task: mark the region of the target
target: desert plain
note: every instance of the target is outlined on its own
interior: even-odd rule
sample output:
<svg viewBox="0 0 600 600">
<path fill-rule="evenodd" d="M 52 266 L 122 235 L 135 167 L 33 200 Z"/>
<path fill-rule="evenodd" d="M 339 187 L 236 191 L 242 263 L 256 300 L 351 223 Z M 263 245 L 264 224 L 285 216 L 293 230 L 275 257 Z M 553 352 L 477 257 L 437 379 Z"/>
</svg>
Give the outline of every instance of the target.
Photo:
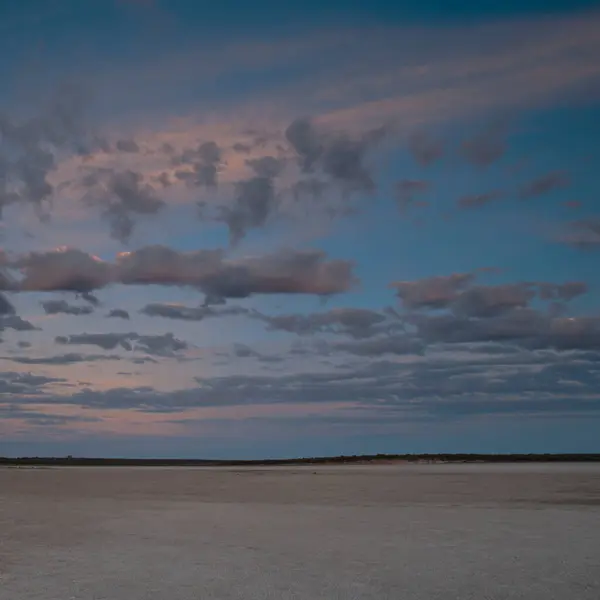
<svg viewBox="0 0 600 600">
<path fill-rule="evenodd" d="M 338 599 L 449 600 L 598 600 L 600 596 L 600 464 L 421 464 L 203 468 L 101 467 L 0 468 L 0 600 L 173 600 L 210 599 L 334 600 Z"/>
</svg>

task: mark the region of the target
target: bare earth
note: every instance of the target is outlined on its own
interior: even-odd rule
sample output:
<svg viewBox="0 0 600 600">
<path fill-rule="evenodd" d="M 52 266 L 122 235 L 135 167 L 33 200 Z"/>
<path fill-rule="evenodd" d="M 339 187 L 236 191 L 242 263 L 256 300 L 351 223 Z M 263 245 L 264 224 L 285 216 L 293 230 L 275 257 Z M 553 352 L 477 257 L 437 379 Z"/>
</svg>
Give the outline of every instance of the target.
<svg viewBox="0 0 600 600">
<path fill-rule="evenodd" d="M 598 600 L 600 596 L 600 465 L 527 465 L 412 465 L 245 468 L 102 468 L 0 469 L 0 600 L 70 600 L 311 599 L 436 600 L 467 599 Z"/>
</svg>

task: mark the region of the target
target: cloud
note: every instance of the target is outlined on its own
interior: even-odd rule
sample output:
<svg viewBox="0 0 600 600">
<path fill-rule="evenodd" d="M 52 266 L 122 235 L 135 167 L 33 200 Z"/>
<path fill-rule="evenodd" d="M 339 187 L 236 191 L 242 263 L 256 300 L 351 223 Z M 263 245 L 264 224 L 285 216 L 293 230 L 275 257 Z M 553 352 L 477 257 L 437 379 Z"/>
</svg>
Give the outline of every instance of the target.
<svg viewBox="0 0 600 600">
<path fill-rule="evenodd" d="M 530 182 L 523 187 L 520 192 L 520 199 L 529 199 L 541 196 L 556 190 L 563 189 L 570 183 L 570 179 L 567 173 L 563 171 L 553 171 Z"/>
<path fill-rule="evenodd" d="M 106 314 L 107 318 L 119 318 L 129 320 L 130 318 L 128 311 L 121 309 L 111 309 L 107 315 Z"/>
<path fill-rule="evenodd" d="M 32 323 L 24 319 L 17 315 L 13 314 L 7 314 L 9 315 L 0 316 L 0 331 L 7 329 L 12 329 L 18 331 L 30 331 L 39 330 Z"/>
<path fill-rule="evenodd" d="M 104 287 L 114 279 L 114 266 L 80 250 L 71 248 L 59 248 L 48 252 L 32 252 L 17 258 L 12 262 L 11 266 L 20 271 L 23 277 L 18 284 L 18 291 L 70 291 L 83 293 Z"/>
<path fill-rule="evenodd" d="M 444 147 L 441 141 L 435 139 L 422 130 L 411 134 L 408 139 L 408 147 L 411 154 L 416 161 L 422 166 L 429 166 L 440 159 L 444 153 Z"/>
<path fill-rule="evenodd" d="M 503 312 L 494 317 L 480 318 L 458 317 L 450 314 L 437 316 L 423 315 L 413 319 L 417 331 L 417 335 L 428 343 L 443 343 L 454 344 L 484 342 L 509 342 L 528 349 L 584 350 L 600 348 L 600 319 L 593 317 L 560 317 L 548 316 L 530 308 L 518 308 Z"/>
<path fill-rule="evenodd" d="M 14 399 L 14 395 L 40 395 L 44 392 L 44 388 L 50 384 L 57 383 L 63 383 L 67 380 L 63 378 L 48 377 L 43 375 L 35 375 L 30 373 L 8 372 L 2 372 L 0 375 L 0 398 L 5 394 Z"/>
<path fill-rule="evenodd" d="M 235 152 L 245 154 L 249 154 L 252 150 L 252 145 L 238 142 L 232 146 L 232 148 Z"/>
<path fill-rule="evenodd" d="M 53 315 L 57 314 L 82 315 L 88 315 L 93 313 L 94 309 L 90 306 L 78 306 L 70 305 L 64 300 L 50 300 L 46 301 L 42 301 L 41 304 L 46 314 Z"/>
<path fill-rule="evenodd" d="M 57 366 L 109 360 L 121 360 L 122 358 L 116 355 L 89 355 L 74 353 L 61 354 L 63 355 L 40 357 L 18 356 L 6 357 L 2 357 L 2 360 L 12 361 L 20 364 L 33 365 L 59 365 Z"/>
<path fill-rule="evenodd" d="M 505 154 L 507 147 L 504 128 L 498 125 L 488 127 L 471 138 L 464 140 L 461 144 L 461 151 L 465 159 L 472 164 L 479 167 L 486 167 L 499 160 Z"/>
<path fill-rule="evenodd" d="M 0 293 L 0 317 L 7 315 L 15 315 L 15 308 L 6 297 L 6 296 Z"/>
<path fill-rule="evenodd" d="M 221 207 L 221 213 L 219 217 L 229 228 L 231 245 L 235 245 L 244 237 L 249 229 L 262 228 L 276 210 L 279 204 L 279 199 L 276 193 L 273 177 L 257 176 L 249 179 L 237 182 L 235 186 L 235 200 L 232 206 Z"/>
<path fill-rule="evenodd" d="M 171 319 L 189 321 L 201 321 L 207 318 L 230 316 L 248 315 L 250 311 L 241 307 L 233 306 L 216 309 L 210 306 L 190 307 L 178 304 L 154 303 L 150 303 L 139 311 L 147 316 L 156 317 L 161 317 Z"/>
<path fill-rule="evenodd" d="M 69 396 L 61 396 L 59 402 L 88 408 L 171 413 L 193 408 L 285 404 L 337 407 L 348 417 L 354 416 L 361 422 L 361 417 L 373 416 L 376 407 L 376 416 L 388 422 L 434 421 L 465 418 L 473 415 L 500 414 L 550 416 L 600 415 L 600 399 L 597 393 L 599 377 L 596 367 L 599 353 L 576 352 L 566 355 L 540 351 L 523 351 L 505 356 L 501 364 L 497 365 L 498 356 L 474 355 L 458 360 L 451 355 L 416 357 L 414 362 L 398 362 L 394 360 L 366 360 L 350 369 L 315 372 L 307 371 L 274 376 L 238 374 L 224 377 L 198 377 L 198 386 L 166 393 L 147 387 L 99 390 L 83 389 Z M 36 404 L 57 402 L 57 397 L 36 398 Z"/>
<path fill-rule="evenodd" d="M 457 200 L 457 204 L 459 208 L 464 209 L 478 208 L 486 205 L 500 197 L 500 193 L 496 191 L 491 192 L 466 195 Z"/>
<path fill-rule="evenodd" d="M 583 219 L 568 223 L 566 232 L 560 236 L 559 240 L 563 243 L 585 250 L 591 250 L 600 247 L 600 218 L 592 217 L 591 218 Z"/>
<path fill-rule="evenodd" d="M 456 316 L 483 318 L 496 316 L 504 312 L 520 308 L 527 308 L 532 299 L 569 301 L 588 292 L 587 283 L 580 281 L 573 281 L 560 284 L 545 282 L 521 282 L 499 285 L 473 285 L 477 273 L 472 273 L 457 273 L 447 276 L 437 276 L 411 281 L 392 282 L 389 287 L 395 288 L 403 308 L 409 311 L 416 310 L 451 310 Z"/>
<path fill-rule="evenodd" d="M 391 283 L 390 287 L 396 289 L 397 296 L 401 299 L 403 307 L 410 310 L 425 308 L 445 308 L 458 297 L 459 293 L 472 282 L 475 276 L 469 273 L 458 273 L 447 276 L 437 276 L 414 281 L 400 281 Z"/>
<path fill-rule="evenodd" d="M 57 169 L 57 157 L 68 152 L 76 152 L 86 137 L 86 129 L 84 125 L 84 108 L 87 103 L 86 95 L 80 87 L 68 84 L 64 84 L 57 87 L 53 94 L 44 97 L 44 103 L 35 114 L 17 120 L 4 113 L 0 113 L 0 136 L 2 140 L 0 151 L 0 218 L 3 208 L 11 204 L 22 203 L 32 205 L 40 218 L 47 218 L 48 214 L 47 210 L 52 200 L 55 189 L 50 180 L 50 175 Z"/>
<path fill-rule="evenodd" d="M 423 341 L 411 336 L 404 334 L 393 334 L 375 339 L 366 339 L 356 340 L 349 342 L 340 342 L 332 345 L 332 348 L 355 355 L 365 357 L 375 357 L 387 355 L 408 355 L 423 354 L 425 347 Z"/>
<path fill-rule="evenodd" d="M 354 263 L 346 260 L 328 260 L 324 252 L 313 250 L 296 251 L 286 250 L 261 256 L 251 256 L 228 260 L 222 250 L 203 250 L 183 252 L 156 245 L 129 252 L 120 253 L 114 262 L 107 262 L 76 249 L 64 248 L 42 253 L 35 252 L 13 259 L 11 266 L 22 273 L 22 278 L 16 285 L 16 291 L 63 291 L 86 292 L 102 288 L 110 284 L 141 285 L 151 284 L 160 285 L 193 286 L 205 293 L 212 303 L 229 298 L 245 298 L 255 294 L 308 294 L 327 296 L 347 291 L 358 282 L 353 273 Z"/>
<path fill-rule="evenodd" d="M 451 303 L 452 310 L 457 316 L 484 318 L 493 317 L 517 308 L 526 308 L 531 300 L 536 296 L 536 289 L 529 283 L 516 283 L 512 284 L 489 286 L 474 286 L 460 292 Z"/>
<path fill-rule="evenodd" d="M 97 307 L 100 303 L 99 301 L 92 293 L 88 292 L 84 292 L 80 294 L 82 299 L 88 302 L 92 305 Z"/>
<path fill-rule="evenodd" d="M 160 335 L 142 335 L 132 332 L 127 333 L 86 333 L 55 337 L 55 343 L 62 345 L 96 345 L 105 350 L 113 350 L 119 347 L 128 351 L 138 351 L 153 355 L 169 357 L 174 356 L 180 351 L 189 348 L 187 343 L 174 337 L 172 333 Z"/>
<path fill-rule="evenodd" d="M 405 312 L 398 315 L 405 325 L 405 333 L 395 333 L 395 343 L 409 347 L 415 339 L 427 345 L 436 344 L 462 344 L 487 342 L 510 343 L 529 349 L 596 349 L 600 343 L 600 319 L 593 317 L 567 317 L 562 314 L 566 311 L 566 303 L 589 292 L 586 282 L 573 281 L 560 284 L 544 282 L 521 282 L 498 285 L 474 285 L 475 273 L 464 273 L 423 279 L 410 282 L 395 282 L 390 286 L 396 289 Z M 550 303 L 547 314 L 530 306 L 534 299 Z"/>
<path fill-rule="evenodd" d="M 97 417 L 81 415 L 67 415 L 36 411 L 20 407 L 14 404 L 0 404 L 0 419 L 10 419 L 24 421 L 29 425 L 48 427 L 73 423 L 90 423 L 103 421 Z"/>
<path fill-rule="evenodd" d="M 139 153 L 140 149 L 139 145 L 132 139 L 121 139 L 116 142 L 115 146 L 117 150 L 121 152 L 132 153 Z"/>
<path fill-rule="evenodd" d="M 416 205 L 415 197 L 427 192 L 430 188 L 430 184 L 428 182 L 421 180 L 415 180 L 403 179 L 396 183 L 396 188 L 395 186 L 397 204 L 401 212 L 404 213 L 412 206 Z"/>
<path fill-rule="evenodd" d="M 569 301 L 588 292 L 590 287 L 584 282 L 580 281 L 573 281 L 560 284 L 555 284 L 543 282 L 536 284 L 538 285 L 540 298 L 544 300 L 556 300 Z"/>
<path fill-rule="evenodd" d="M 102 216 L 109 223 L 112 237 L 122 242 L 127 242 L 130 238 L 135 225 L 134 216 L 145 215 L 155 215 L 165 206 L 165 202 L 157 197 L 154 187 L 148 183 L 144 182 L 144 175 L 130 170 L 119 171 L 109 169 L 93 172 L 91 178 L 87 180 L 88 189 L 83 198 L 84 204 L 91 207 L 100 207 Z"/>
<path fill-rule="evenodd" d="M 387 133 L 384 127 L 368 131 L 354 138 L 344 133 L 329 133 L 318 131 L 312 120 L 308 118 L 298 118 L 289 125 L 285 132 L 286 139 L 296 153 L 298 162 L 303 172 L 310 173 L 316 170 L 321 172 L 348 190 L 357 190 L 371 193 L 375 188 L 375 183 L 372 175 L 365 164 L 365 160 L 368 153 Z"/>
<path fill-rule="evenodd" d="M 204 186 L 212 189 L 218 185 L 218 174 L 223 165 L 222 151 L 218 144 L 214 141 L 209 141 L 200 144 L 196 149 L 185 149 L 181 154 L 170 157 L 173 165 L 189 165 L 192 169 L 186 169 L 175 171 L 175 177 L 186 182 L 189 186 Z"/>
<path fill-rule="evenodd" d="M 260 357 L 260 354 L 248 346 L 244 344 L 234 343 L 233 353 L 235 357 L 241 358 L 256 357 Z"/>
<path fill-rule="evenodd" d="M 335 308 L 325 312 L 304 314 L 287 314 L 271 316 L 256 312 L 252 313 L 253 317 L 265 322 L 270 330 L 278 330 L 303 335 L 311 335 L 317 333 L 331 333 L 341 335 L 346 335 L 356 338 L 365 338 L 389 331 L 401 324 L 397 318 L 390 318 L 390 314 L 380 312 L 367 309 L 353 308 Z"/>
</svg>

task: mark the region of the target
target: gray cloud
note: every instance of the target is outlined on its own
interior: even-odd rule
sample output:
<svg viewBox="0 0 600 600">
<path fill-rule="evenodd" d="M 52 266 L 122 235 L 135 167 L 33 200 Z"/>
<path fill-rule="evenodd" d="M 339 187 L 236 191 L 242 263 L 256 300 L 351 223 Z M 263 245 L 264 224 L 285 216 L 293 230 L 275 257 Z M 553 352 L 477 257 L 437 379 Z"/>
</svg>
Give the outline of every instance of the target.
<svg viewBox="0 0 600 600">
<path fill-rule="evenodd" d="M 594 217 L 570 222 L 567 226 L 567 231 L 559 238 L 561 242 L 585 250 L 592 250 L 600 247 L 600 218 Z"/>
<path fill-rule="evenodd" d="M 446 343 L 453 344 L 483 342 L 508 342 L 529 349 L 583 350 L 588 349 L 600 349 L 600 319 L 596 317 L 558 317 L 547 315 L 530 308 L 516 308 L 488 318 L 460 317 L 450 314 L 436 316 L 422 315 L 412 319 L 416 329 L 416 335 L 428 343 Z"/>
<path fill-rule="evenodd" d="M 555 284 L 543 282 L 537 284 L 539 291 L 540 298 L 544 300 L 556 300 L 569 301 L 588 292 L 589 288 L 585 282 L 577 281 L 573 281 L 560 284 Z"/>
<path fill-rule="evenodd" d="M 284 168 L 286 163 L 285 159 L 272 156 L 264 156 L 256 159 L 248 159 L 244 162 L 255 174 L 247 180 L 238 181 L 235 185 L 235 196 L 233 204 L 229 206 L 221 206 L 218 220 L 225 222 L 229 229 L 231 243 L 235 245 L 244 237 L 249 229 L 264 227 L 280 205 L 280 199 L 275 187 L 275 178 L 279 176 Z"/>
<path fill-rule="evenodd" d="M 15 308 L 6 297 L 6 296 L 0 293 L 0 316 L 11 315 L 15 315 Z"/>
<path fill-rule="evenodd" d="M 81 415 L 64 415 L 48 413 L 26 409 L 14 404 L 0 404 L 0 418 L 26 421 L 30 425 L 47 427 L 52 426 L 63 425 L 69 423 L 85 423 L 98 422 L 103 420 L 99 418 Z"/>
<path fill-rule="evenodd" d="M 251 145 L 237 142 L 232 147 L 232 148 L 235 152 L 243 154 L 249 154 L 253 150 L 252 149 Z"/>
<path fill-rule="evenodd" d="M 17 315 L 13 314 L 8 314 L 10 315 L 0 316 L 0 331 L 7 329 L 12 329 L 18 331 L 30 331 L 39 330 L 32 323 L 24 319 Z"/>
<path fill-rule="evenodd" d="M 460 292 L 452 303 L 451 307 L 454 313 L 459 316 L 484 318 L 493 317 L 516 308 L 525 308 L 536 295 L 536 291 L 532 284 L 526 283 L 511 284 L 490 286 L 475 286 Z"/>
<path fill-rule="evenodd" d="M 106 314 L 107 318 L 119 318 L 128 320 L 130 317 L 128 311 L 121 309 L 111 309 L 107 315 Z"/>
<path fill-rule="evenodd" d="M 416 201 L 415 198 L 428 191 L 430 187 L 428 182 L 421 180 L 415 180 L 403 179 L 396 183 L 395 191 L 396 193 L 396 200 L 399 208 L 402 213 L 406 213 L 410 207 L 416 205 Z"/>
<path fill-rule="evenodd" d="M 138 153 L 140 150 L 139 145 L 132 139 L 121 139 L 116 142 L 115 146 L 118 151 L 128 153 Z"/>
<path fill-rule="evenodd" d="M 325 296 L 349 290 L 355 282 L 352 262 L 340 260 L 326 261 L 324 252 L 314 251 L 283 251 L 276 254 L 228 260 L 223 257 L 223 252 L 216 250 L 207 250 L 188 253 L 182 253 L 160 246 L 153 246 L 128 254 L 120 261 L 119 268 L 122 283 L 149 283 L 173 285 L 194 285 L 206 294 L 209 303 L 219 302 L 226 298 L 243 298 L 256 294 L 294 294 L 299 293 Z"/>
<path fill-rule="evenodd" d="M 356 138 L 351 138 L 345 134 L 328 134 L 318 131 L 311 120 L 307 118 L 299 118 L 292 122 L 285 131 L 285 137 L 297 155 L 299 164 L 304 172 L 319 170 L 334 181 L 349 190 L 356 190 L 370 192 L 375 189 L 374 179 L 365 163 L 368 152 L 382 139 L 386 132 L 384 128 L 369 131 Z"/>
<path fill-rule="evenodd" d="M 162 246 L 148 246 L 135 251 L 120 254 L 115 263 L 109 263 L 76 249 L 63 249 L 42 253 L 34 252 L 15 259 L 11 266 L 21 271 L 23 277 L 16 287 L 20 291 L 64 291 L 87 292 L 113 284 L 142 285 L 146 284 L 192 286 L 204 292 L 212 303 L 229 298 L 243 298 L 256 294 L 310 294 L 326 296 L 349 290 L 356 282 L 351 261 L 339 260 L 327 260 L 325 253 L 314 250 L 297 251 L 285 250 L 273 254 L 235 259 L 226 259 L 223 250 L 202 250 L 190 252 L 181 252 Z"/>
<path fill-rule="evenodd" d="M 400 281 L 391 283 L 389 286 L 396 289 L 397 296 L 401 299 L 403 307 L 408 309 L 435 308 L 445 308 L 458 297 L 459 293 L 474 280 L 474 275 L 470 273 L 458 273 L 447 276 L 437 276 L 414 281 Z"/>
<path fill-rule="evenodd" d="M 18 283 L 18 288 L 23 291 L 62 291 L 85 292 L 101 288 L 114 280 L 114 266 L 82 251 L 75 249 L 68 248 L 47 252 L 33 252 L 16 259 L 12 265 L 23 273 L 23 279 Z"/>
<path fill-rule="evenodd" d="M 110 360 L 121 360 L 121 357 L 114 355 L 89 355 L 74 353 L 61 354 L 63 355 L 43 357 L 16 356 L 10 357 L 2 357 L 2 359 L 22 364 L 31 365 L 67 365 L 88 362 L 92 362 Z"/>
<path fill-rule="evenodd" d="M 80 295 L 82 299 L 94 306 L 98 306 L 100 303 L 96 296 L 89 292 L 84 292 L 80 294 Z"/>
<path fill-rule="evenodd" d="M 174 337 L 172 333 L 160 335 L 142 335 L 132 332 L 127 333 L 87 333 L 55 337 L 55 343 L 62 345 L 95 345 L 107 350 L 113 350 L 119 347 L 128 351 L 138 351 L 157 356 L 176 356 L 178 352 L 189 348 L 187 343 Z"/>
<path fill-rule="evenodd" d="M 335 369 L 325 372 L 304 372 L 282 375 L 240 375 L 198 378 L 198 386 L 166 393 L 147 387 L 131 389 L 119 388 L 104 391 L 82 390 L 60 400 L 75 405 L 103 409 L 133 409 L 151 412 L 175 412 L 192 407 L 261 404 L 341 404 L 348 415 L 370 415 L 376 406 L 378 415 L 390 421 L 400 419 L 404 422 L 423 419 L 458 419 L 480 414 L 546 415 L 587 414 L 600 415 L 600 398 L 597 393 L 600 376 L 597 366 L 600 354 L 572 353 L 568 355 L 537 351 L 523 351 L 502 358 L 484 355 L 459 361 L 453 358 L 416 357 L 414 362 L 402 363 L 391 360 L 366 360 L 350 369 Z M 52 397 L 36 399 L 36 403 L 55 401 Z"/>
<path fill-rule="evenodd" d="M 177 178 L 186 182 L 192 186 L 202 186 L 213 188 L 218 185 L 218 175 L 223 163 L 221 150 L 217 143 L 213 141 L 209 141 L 200 144 L 197 148 L 184 150 L 180 155 L 176 155 L 171 158 L 174 165 L 186 165 L 191 166 L 191 170 L 179 170 L 174 174 Z"/>
<path fill-rule="evenodd" d="M 58 87 L 54 94 L 45 99 L 45 104 L 37 114 L 17 121 L 6 114 L 0 113 L 0 135 L 2 139 L 2 146 L 0 156 L 0 214 L 3 207 L 16 202 L 23 202 L 32 204 L 40 217 L 47 217 L 43 202 L 51 200 L 54 190 L 47 177 L 56 169 L 56 153 L 65 150 L 75 150 L 85 137 L 83 122 L 83 110 L 86 100 L 80 88 L 66 84 Z"/>
<path fill-rule="evenodd" d="M 280 204 L 276 193 L 273 179 L 269 177 L 257 176 L 236 183 L 236 191 L 235 200 L 232 206 L 221 207 L 221 214 L 219 218 L 229 227 L 231 244 L 235 245 L 244 237 L 249 229 L 261 228 L 265 226 L 268 220 Z"/>
<path fill-rule="evenodd" d="M 431 137 L 426 132 L 420 131 L 410 135 L 408 139 L 408 148 L 414 159 L 422 166 L 429 166 L 441 158 L 444 153 L 444 148 L 441 142 Z"/>
<path fill-rule="evenodd" d="M 520 191 L 520 198 L 525 199 L 535 198 L 559 189 L 562 189 L 569 185 L 570 181 L 568 174 L 564 171 L 554 171 L 535 179 L 526 184 Z"/>
<path fill-rule="evenodd" d="M 488 127 L 471 138 L 464 140 L 461 144 L 461 151 L 466 160 L 472 164 L 479 167 L 486 167 L 499 160 L 505 154 L 507 147 L 504 128 L 498 124 Z"/>
<path fill-rule="evenodd" d="M 53 315 L 58 314 L 81 315 L 88 315 L 93 313 L 94 309 L 90 306 L 78 306 L 70 305 L 64 300 L 50 300 L 46 301 L 42 301 L 41 304 L 46 314 Z"/>
<path fill-rule="evenodd" d="M 150 303 L 139 311 L 148 316 L 160 317 L 178 320 L 191 321 L 201 321 L 207 318 L 247 315 L 250 311 L 241 307 L 233 306 L 216 309 L 210 306 L 190 307 L 176 304 L 156 303 Z"/>
<path fill-rule="evenodd" d="M 437 276 L 411 281 L 393 282 L 390 287 L 395 288 L 404 308 L 410 311 L 424 309 L 451 310 L 454 315 L 462 317 L 488 318 L 518 308 L 528 308 L 531 301 L 537 297 L 543 301 L 551 300 L 567 302 L 587 292 L 589 288 L 585 282 L 572 281 L 559 284 L 544 282 L 521 282 L 499 285 L 472 285 L 477 273 L 458 273 L 447 276 Z"/>
<path fill-rule="evenodd" d="M 7 372 L 2 372 L 0 375 L 0 398 L 5 394 L 10 395 L 40 395 L 44 392 L 44 388 L 48 385 L 54 383 L 63 383 L 67 381 L 62 378 L 49 377 L 41 375 L 36 375 L 29 373 Z"/>
<path fill-rule="evenodd" d="M 289 314 L 270 316 L 255 312 L 252 316 L 266 323 L 269 329 L 285 331 L 302 335 L 311 335 L 317 333 L 330 333 L 350 336 L 356 338 L 366 338 L 390 331 L 402 325 L 399 319 L 390 314 L 366 309 L 352 308 L 335 308 L 325 312 L 304 314 Z"/>
<path fill-rule="evenodd" d="M 384 337 L 380 337 L 373 339 L 363 339 L 346 342 L 340 342 L 332 345 L 331 347 L 338 350 L 359 356 L 366 357 L 376 357 L 386 355 L 418 355 L 423 354 L 425 347 L 423 341 L 413 336 L 402 334 L 392 334 Z"/>
<path fill-rule="evenodd" d="M 131 170 L 119 171 L 110 169 L 94 171 L 84 183 L 89 188 L 83 198 L 84 204 L 93 207 L 100 207 L 103 218 L 108 221 L 112 237 L 122 242 L 127 242 L 131 236 L 135 225 L 134 217 L 144 215 L 156 215 L 165 205 L 164 201 L 158 198 L 153 186 L 144 182 L 144 178 L 141 174 Z"/>
<path fill-rule="evenodd" d="M 462 197 L 457 200 L 457 204 L 459 208 L 464 209 L 478 208 L 486 205 L 500 197 L 500 193 L 496 191 L 491 192 L 468 195 Z"/>
<path fill-rule="evenodd" d="M 233 352 L 234 356 L 241 358 L 254 357 L 260 357 L 260 354 L 248 346 L 244 344 L 235 343 L 234 345 Z"/>
</svg>

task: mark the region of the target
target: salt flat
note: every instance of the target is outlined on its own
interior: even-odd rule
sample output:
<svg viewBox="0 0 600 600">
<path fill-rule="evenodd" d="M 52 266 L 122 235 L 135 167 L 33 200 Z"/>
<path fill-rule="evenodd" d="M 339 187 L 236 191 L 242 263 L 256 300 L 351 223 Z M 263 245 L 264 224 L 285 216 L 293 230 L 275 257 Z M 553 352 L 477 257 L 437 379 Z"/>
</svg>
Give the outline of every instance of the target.
<svg viewBox="0 0 600 600">
<path fill-rule="evenodd" d="M 478 599 L 598 600 L 600 596 L 600 465 L 571 464 L 473 465 L 402 465 L 245 468 L 94 468 L 0 469 L 0 600 L 65 600 L 312 599 Z"/>
</svg>

